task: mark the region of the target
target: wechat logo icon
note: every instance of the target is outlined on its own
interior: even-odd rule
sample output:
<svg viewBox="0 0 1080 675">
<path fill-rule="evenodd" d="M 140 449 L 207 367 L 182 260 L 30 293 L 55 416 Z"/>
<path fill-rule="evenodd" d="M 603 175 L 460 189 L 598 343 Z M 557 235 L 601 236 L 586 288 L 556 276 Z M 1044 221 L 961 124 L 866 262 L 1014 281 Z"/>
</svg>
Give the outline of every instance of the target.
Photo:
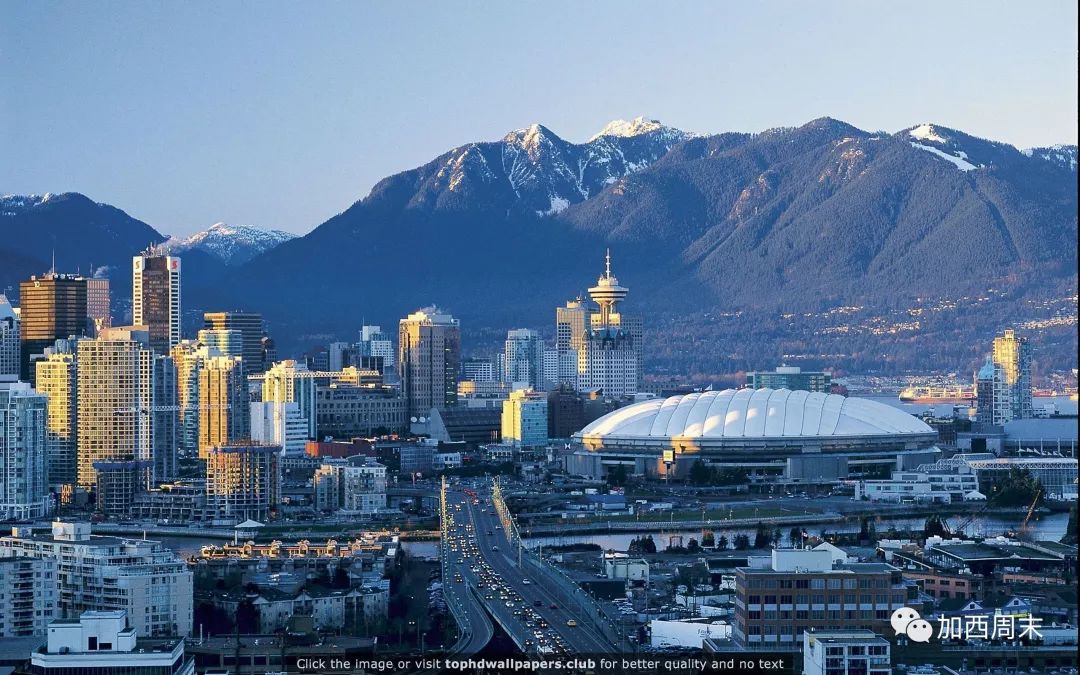
<svg viewBox="0 0 1080 675">
<path fill-rule="evenodd" d="M 901 607 L 893 612 L 890 619 L 890 623 L 897 636 L 903 635 L 915 642 L 927 643 L 933 634 L 933 626 L 927 621 L 922 619 L 918 611 L 908 607 Z"/>
</svg>

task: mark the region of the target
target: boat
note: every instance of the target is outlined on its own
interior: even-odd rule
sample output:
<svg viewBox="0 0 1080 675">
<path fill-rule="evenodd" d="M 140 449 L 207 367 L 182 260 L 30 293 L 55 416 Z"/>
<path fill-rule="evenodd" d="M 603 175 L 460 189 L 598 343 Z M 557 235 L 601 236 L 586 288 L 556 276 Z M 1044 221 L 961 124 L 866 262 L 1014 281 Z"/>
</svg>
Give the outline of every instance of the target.
<svg viewBox="0 0 1080 675">
<path fill-rule="evenodd" d="M 909 387 L 900 392 L 898 397 L 901 402 L 933 404 L 960 403 L 970 402 L 976 400 L 976 393 L 973 387 Z"/>
</svg>

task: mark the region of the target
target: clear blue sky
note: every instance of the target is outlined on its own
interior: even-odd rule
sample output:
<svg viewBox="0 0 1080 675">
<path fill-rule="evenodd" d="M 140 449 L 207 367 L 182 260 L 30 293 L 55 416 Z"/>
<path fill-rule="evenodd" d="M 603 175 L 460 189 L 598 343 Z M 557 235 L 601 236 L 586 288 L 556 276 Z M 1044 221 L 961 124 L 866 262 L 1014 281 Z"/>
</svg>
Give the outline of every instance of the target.
<svg viewBox="0 0 1080 675">
<path fill-rule="evenodd" d="M 499 138 L 508 131 L 539 121 L 568 140 L 583 141 L 612 119 L 643 114 L 689 131 L 756 131 L 830 115 L 869 130 L 895 131 L 928 120 L 1022 147 L 1077 142 L 1077 10 L 1075 1 L 959 2 L 515 2 L 50 2 L 5 0 L 0 5 L 0 194 L 76 191 L 118 206 L 166 233 L 190 233 L 218 221 L 305 232 L 364 196 L 379 178 L 423 163 L 459 143 Z"/>
</svg>

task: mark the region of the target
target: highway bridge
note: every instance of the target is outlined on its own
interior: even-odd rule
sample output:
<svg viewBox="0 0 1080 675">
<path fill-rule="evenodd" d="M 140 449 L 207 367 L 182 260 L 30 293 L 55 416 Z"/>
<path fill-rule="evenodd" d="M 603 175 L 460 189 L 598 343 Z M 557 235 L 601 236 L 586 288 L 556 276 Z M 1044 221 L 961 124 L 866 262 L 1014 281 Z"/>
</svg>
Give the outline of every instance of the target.
<svg viewBox="0 0 1080 675">
<path fill-rule="evenodd" d="M 497 623 L 523 652 L 534 654 L 616 653 L 630 650 L 629 646 L 599 607 L 579 586 L 524 548 L 511 518 L 502 501 L 498 485 L 475 482 L 442 487 L 443 535 L 441 546 L 445 595 L 463 634 L 454 648 L 455 653 L 468 654 L 479 650 L 489 630 L 485 621 Z"/>
</svg>

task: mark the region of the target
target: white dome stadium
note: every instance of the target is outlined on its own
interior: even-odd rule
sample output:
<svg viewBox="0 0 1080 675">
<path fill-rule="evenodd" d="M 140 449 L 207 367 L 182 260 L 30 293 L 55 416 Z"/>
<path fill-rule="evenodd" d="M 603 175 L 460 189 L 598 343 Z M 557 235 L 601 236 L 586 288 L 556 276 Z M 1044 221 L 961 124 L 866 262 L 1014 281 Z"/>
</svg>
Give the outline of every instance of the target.
<svg viewBox="0 0 1080 675">
<path fill-rule="evenodd" d="M 729 439 L 735 440 L 851 437 L 902 437 L 935 434 L 934 430 L 917 418 L 889 405 L 870 400 L 816 392 L 764 389 L 708 391 L 645 401 L 616 410 L 592 422 L 576 435 L 588 445 L 590 439 L 601 441 L 619 439 L 661 440 L 680 439 L 692 440 Z"/>
</svg>

